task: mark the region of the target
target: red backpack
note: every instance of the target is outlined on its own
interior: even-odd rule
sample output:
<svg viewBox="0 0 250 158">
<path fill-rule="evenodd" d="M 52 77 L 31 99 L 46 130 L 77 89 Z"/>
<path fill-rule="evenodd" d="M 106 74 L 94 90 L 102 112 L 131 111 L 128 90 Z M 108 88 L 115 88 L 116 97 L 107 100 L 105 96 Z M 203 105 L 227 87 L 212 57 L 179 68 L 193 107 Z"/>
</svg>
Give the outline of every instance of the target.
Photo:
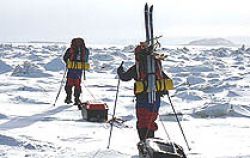
<svg viewBox="0 0 250 158">
<path fill-rule="evenodd" d="M 85 61 L 86 57 L 85 58 L 86 54 L 86 49 L 84 41 L 82 38 L 74 38 L 72 41 L 70 51 L 70 58 L 68 58 L 72 61 L 77 61 L 86 62 L 86 59 Z"/>
<path fill-rule="evenodd" d="M 67 62 L 67 68 L 70 69 L 75 69 L 88 70 L 90 67 L 89 62 L 88 64 L 89 53 L 88 49 L 85 46 L 84 40 L 81 38 L 74 38 L 71 43 L 70 51 L 69 54 L 69 58 Z"/>
</svg>

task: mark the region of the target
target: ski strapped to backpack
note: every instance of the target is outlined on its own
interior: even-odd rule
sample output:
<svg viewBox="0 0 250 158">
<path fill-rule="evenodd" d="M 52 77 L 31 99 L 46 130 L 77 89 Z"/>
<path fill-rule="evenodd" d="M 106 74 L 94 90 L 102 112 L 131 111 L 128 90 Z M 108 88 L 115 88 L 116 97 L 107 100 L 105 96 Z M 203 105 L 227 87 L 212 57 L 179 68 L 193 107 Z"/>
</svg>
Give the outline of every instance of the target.
<svg viewBox="0 0 250 158">
<path fill-rule="evenodd" d="M 162 66 L 161 61 L 165 59 L 167 57 L 164 55 L 160 55 L 156 53 L 155 52 L 156 47 L 160 45 L 158 41 L 158 39 L 163 36 L 154 37 L 153 32 L 153 15 L 152 17 L 153 9 L 153 5 L 149 7 L 148 7 L 147 3 L 144 8 L 145 18 L 146 41 L 140 43 L 142 44 L 135 49 L 136 66 L 137 78 L 134 87 L 134 92 L 136 95 L 144 92 L 148 93 L 148 99 L 149 103 L 154 103 L 156 99 L 156 92 L 161 92 L 165 93 L 169 90 L 173 90 L 174 89 L 173 82 L 169 77 L 163 75 L 163 70 Z"/>
<path fill-rule="evenodd" d="M 153 48 L 149 50 L 149 55 L 146 56 L 147 64 L 147 87 L 148 99 L 149 103 L 155 103 L 156 99 L 156 94 L 155 87 L 156 77 L 155 73 L 156 71 L 155 64 L 155 60 L 153 56 L 152 55 L 154 50 Z M 152 45 L 152 47 L 154 42 L 153 37 L 154 37 L 153 32 L 153 19 L 152 15 L 153 11 L 153 6 L 152 6 L 148 9 L 149 8 L 145 8 L 145 18 L 146 36 L 146 41 L 149 41 L 149 46 Z M 147 7 L 147 5 L 145 6 Z"/>
</svg>

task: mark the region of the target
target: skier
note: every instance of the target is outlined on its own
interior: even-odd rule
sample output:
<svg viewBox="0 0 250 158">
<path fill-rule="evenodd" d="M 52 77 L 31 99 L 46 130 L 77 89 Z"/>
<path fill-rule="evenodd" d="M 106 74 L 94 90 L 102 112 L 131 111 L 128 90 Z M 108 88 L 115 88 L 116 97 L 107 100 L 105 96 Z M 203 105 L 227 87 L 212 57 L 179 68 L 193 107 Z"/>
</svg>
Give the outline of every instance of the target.
<svg viewBox="0 0 250 158">
<path fill-rule="evenodd" d="M 163 72 L 160 60 L 154 58 L 155 62 L 156 74 L 156 100 L 153 104 L 148 101 L 148 96 L 146 83 L 147 77 L 146 69 L 147 69 L 146 57 L 153 48 L 148 46 L 147 42 L 139 42 L 141 44 L 136 47 L 134 52 L 135 54 L 135 64 L 131 67 L 125 72 L 122 66 L 118 67 L 117 72 L 118 75 L 122 81 L 128 81 L 134 78 L 135 82 L 134 92 L 136 97 L 136 106 L 135 104 L 136 112 L 137 122 L 136 126 L 140 140 L 145 140 L 145 139 L 154 137 L 154 132 L 159 128 L 155 122 L 157 118 L 160 105 L 160 97 L 168 93 L 167 86 L 165 81 L 170 78 Z"/>
<path fill-rule="evenodd" d="M 79 98 L 82 90 L 81 89 L 81 85 L 82 71 L 85 70 L 89 69 L 88 58 L 89 54 L 89 50 L 86 48 L 84 40 L 81 38 L 75 38 L 73 39 L 72 39 L 70 48 L 67 49 L 63 57 L 64 63 L 65 61 L 68 72 L 67 70 L 67 79 L 65 87 L 65 90 L 67 95 L 65 101 L 65 103 L 69 104 L 72 103 L 72 89 L 74 86 L 74 105 L 79 105 L 81 102 Z"/>
</svg>

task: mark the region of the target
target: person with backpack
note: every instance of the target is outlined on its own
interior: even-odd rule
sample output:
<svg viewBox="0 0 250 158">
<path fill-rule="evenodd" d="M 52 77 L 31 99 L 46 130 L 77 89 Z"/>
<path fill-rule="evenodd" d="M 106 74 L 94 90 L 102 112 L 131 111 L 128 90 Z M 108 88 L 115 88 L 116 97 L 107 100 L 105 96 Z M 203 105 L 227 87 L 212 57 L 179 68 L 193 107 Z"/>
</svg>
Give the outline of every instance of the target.
<svg viewBox="0 0 250 158">
<path fill-rule="evenodd" d="M 72 103 L 72 89 L 74 86 L 74 105 L 78 105 L 81 103 L 80 98 L 80 93 L 82 92 L 81 87 L 82 72 L 84 71 L 84 76 L 85 74 L 85 70 L 88 70 L 90 66 L 88 62 L 89 50 L 90 49 L 86 48 L 84 40 L 81 38 L 76 38 L 72 39 L 70 48 L 67 49 L 63 57 L 64 62 L 66 63 L 67 71 L 67 79 L 65 87 L 65 90 L 67 95 L 65 101 L 65 103 L 69 104 Z M 85 75 L 84 78 L 85 80 Z"/>
<path fill-rule="evenodd" d="M 148 99 L 147 86 L 147 60 L 147 56 L 153 48 L 148 46 L 146 42 L 141 42 L 139 46 L 136 47 L 134 52 L 135 54 L 135 64 L 126 71 L 125 72 L 122 65 L 118 67 L 117 72 L 119 78 L 123 81 L 128 81 L 134 78 L 135 82 L 134 87 L 134 92 L 136 99 L 136 105 L 135 103 L 137 121 L 136 126 L 140 141 L 145 139 L 154 137 L 154 134 L 158 127 L 155 121 L 157 120 L 160 103 L 160 99 L 163 95 L 168 93 L 168 88 L 169 90 L 168 83 L 169 78 L 164 72 L 161 64 L 161 60 L 154 58 L 155 62 L 155 66 L 156 72 L 155 74 L 156 78 L 156 99 L 154 103 L 150 103 Z"/>
</svg>

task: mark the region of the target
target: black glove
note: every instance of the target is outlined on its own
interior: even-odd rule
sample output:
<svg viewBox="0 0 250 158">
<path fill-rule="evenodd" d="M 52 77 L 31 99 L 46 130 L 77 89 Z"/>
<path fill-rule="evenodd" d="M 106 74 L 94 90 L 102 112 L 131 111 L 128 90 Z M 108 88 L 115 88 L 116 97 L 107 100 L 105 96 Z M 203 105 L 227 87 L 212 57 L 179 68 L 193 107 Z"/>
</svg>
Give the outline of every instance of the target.
<svg viewBox="0 0 250 158">
<path fill-rule="evenodd" d="M 118 67 L 117 70 L 117 74 L 122 74 L 120 73 L 124 72 L 123 66 L 122 65 Z"/>
<path fill-rule="evenodd" d="M 124 72 L 123 65 L 123 61 L 121 64 L 117 69 L 117 74 L 119 75 L 123 73 Z"/>
</svg>

